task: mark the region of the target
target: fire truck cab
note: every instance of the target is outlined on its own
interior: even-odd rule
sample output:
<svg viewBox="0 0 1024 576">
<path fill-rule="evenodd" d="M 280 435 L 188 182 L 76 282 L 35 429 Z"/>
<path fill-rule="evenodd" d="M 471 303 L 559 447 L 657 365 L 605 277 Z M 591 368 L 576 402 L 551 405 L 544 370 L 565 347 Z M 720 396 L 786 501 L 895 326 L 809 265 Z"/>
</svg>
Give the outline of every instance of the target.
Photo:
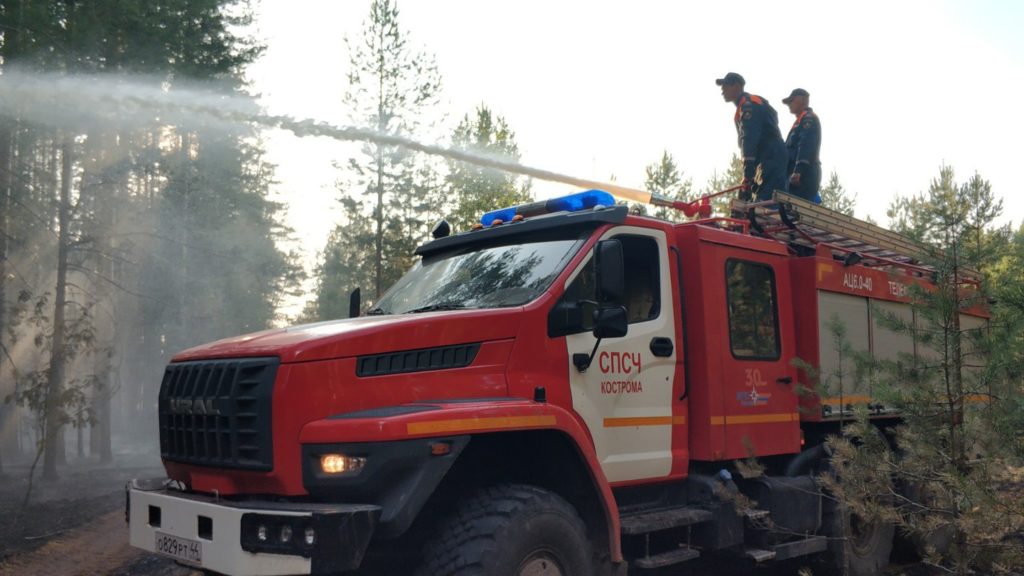
<svg viewBox="0 0 1024 576">
<path fill-rule="evenodd" d="M 360 317 L 251 334 L 193 348 L 177 355 L 165 370 L 159 398 L 160 449 L 169 478 L 128 485 L 131 544 L 211 572 L 230 574 L 418 574 L 582 575 L 640 573 L 702 558 L 750 564 L 817 555 L 837 570 L 860 576 L 881 573 L 892 549 L 893 525 L 852 520 L 847 509 L 823 495 L 815 477 L 829 468 L 826 439 L 857 404 L 868 404 L 879 422 L 899 416 L 873 400 L 869 388 L 818 389 L 793 359 L 827 370 L 838 364 L 828 327 L 837 317 L 848 324 L 853 346 L 881 355 L 915 351 L 915 342 L 886 330 L 872 315 L 879 306 L 912 318 L 906 286 L 929 281 L 925 270 L 871 247 L 843 248 L 802 231 L 801 242 L 785 241 L 757 220 L 711 219 L 681 224 L 631 214 L 604 192 L 590 192 L 489 213 L 478 230 L 439 237 L 417 249 L 421 261 Z M 766 473 L 752 479 L 738 475 L 737 462 L 750 458 L 764 462 Z M 984 311 L 964 311 L 965 322 L 984 322 Z M 885 267 L 838 258 L 853 252 Z M 785 220 L 810 207 L 793 200 Z"/>
</svg>

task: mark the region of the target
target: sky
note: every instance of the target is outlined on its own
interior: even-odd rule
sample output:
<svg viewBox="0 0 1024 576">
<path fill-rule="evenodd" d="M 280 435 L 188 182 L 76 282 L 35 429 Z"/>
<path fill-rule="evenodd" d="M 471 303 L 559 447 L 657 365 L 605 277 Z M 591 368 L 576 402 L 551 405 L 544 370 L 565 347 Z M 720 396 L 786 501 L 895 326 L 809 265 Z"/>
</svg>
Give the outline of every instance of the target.
<svg viewBox="0 0 1024 576">
<path fill-rule="evenodd" d="M 834 170 L 846 189 L 857 196 L 856 214 L 886 224 L 885 210 L 892 198 L 923 192 L 944 164 L 954 168 L 960 182 L 979 172 L 1004 200 L 1004 221 L 1019 225 L 1024 213 L 1024 189 L 1015 169 L 1023 162 L 1024 106 L 1015 102 L 1024 91 L 1024 37 L 1015 30 L 1024 19 L 1024 3 L 1015 1 L 693 2 L 547 0 L 487 1 L 454 0 L 412 1 L 399 1 L 399 20 L 412 48 L 434 54 L 443 82 L 441 119 L 436 131 L 422 139 L 443 143 L 459 120 L 482 103 L 506 119 L 515 133 L 524 164 L 583 178 L 642 188 L 645 168 L 667 150 L 697 189 L 716 171 L 723 172 L 737 147 L 732 104 L 723 101 L 714 80 L 732 70 L 745 76 L 747 91 L 765 97 L 778 112 L 784 137 L 794 118 L 780 101 L 795 87 L 805 88 L 823 127 L 822 161 L 825 178 Z M 261 0 L 253 31 L 268 46 L 265 54 L 247 73 L 267 112 L 349 124 L 349 115 L 342 105 L 349 57 L 344 38 L 358 38 L 370 0 Z M 278 165 L 276 197 L 286 204 L 300 247 L 312 263 L 338 218 L 335 162 L 344 162 L 355 151 L 352 145 L 273 132 L 266 134 L 267 158 Z M 534 182 L 534 192 L 541 198 L 575 191 L 563 185 Z"/>
</svg>

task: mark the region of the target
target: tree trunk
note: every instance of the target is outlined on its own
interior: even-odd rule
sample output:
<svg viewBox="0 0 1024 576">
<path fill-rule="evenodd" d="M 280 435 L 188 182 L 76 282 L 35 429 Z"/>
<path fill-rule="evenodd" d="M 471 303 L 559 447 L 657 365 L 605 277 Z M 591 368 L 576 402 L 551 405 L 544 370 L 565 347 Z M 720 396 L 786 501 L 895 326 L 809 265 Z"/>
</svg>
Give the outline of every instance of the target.
<svg viewBox="0 0 1024 576">
<path fill-rule="evenodd" d="M 121 139 L 111 130 L 93 129 L 86 139 L 87 148 L 83 157 L 82 196 L 88 191 L 95 216 L 92 224 L 94 245 L 97 255 L 94 266 L 95 279 L 93 280 L 98 312 L 93 321 L 98 349 L 93 352 L 93 366 L 96 382 L 91 391 L 90 403 L 94 419 L 89 428 L 89 451 L 91 455 L 99 455 L 102 463 L 111 462 L 110 429 L 112 382 L 112 357 L 115 352 L 116 326 L 116 298 L 104 281 L 119 282 L 113 265 L 115 254 L 114 232 L 117 227 L 118 190 L 126 188 L 125 172 L 122 168 Z"/>
<path fill-rule="evenodd" d="M 45 448 L 43 478 L 47 480 L 55 480 L 57 476 L 57 465 L 61 455 L 57 452 L 63 449 L 63 443 L 59 441 L 62 430 L 60 414 L 62 408 L 59 401 L 63 386 L 65 363 L 65 315 L 70 213 L 70 200 L 72 169 L 72 141 L 70 136 L 65 136 L 61 149 L 61 166 L 60 199 L 58 214 L 58 247 L 57 278 L 54 305 L 52 347 L 45 407 Z"/>
<path fill-rule="evenodd" d="M 381 297 L 383 292 L 383 242 L 384 200 L 383 175 L 384 171 L 384 146 L 378 143 L 377 148 L 376 166 L 377 186 L 376 224 L 375 285 L 375 301 Z M 384 120 L 384 85 L 385 59 L 382 54 L 378 61 L 377 77 L 378 81 L 378 99 L 377 130 L 379 134 L 384 134 L 387 126 Z M 383 28 L 381 26 L 378 46 L 384 46 Z"/>
<path fill-rule="evenodd" d="M 4 342 L 4 335 L 7 331 L 6 273 L 6 265 L 8 257 L 8 247 L 11 170 L 11 129 L 9 120 L 3 119 L 0 123 L 0 382 L 12 382 L 13 378 L 4 378 L 7 351 Z M 13 415 L 13 408 L 5 403 L 0 409 L 0 474 L 3 474 L 3 465 L 2 454 L 5 447 L 9 446 L 13 427 L 7 424 Z M 0 396 L 5 397 L 12 392 L 5 384 L 0 390 Z"/>
<path fill-rule="evenodd" d="M 100 439 L 99 448 L 100 462 L 105 464 L 113 462 L 112 447 L 112 424 L 111 420 L 113 412 L 111 408 L 112 396 L 108 387 L 105 391 L 98 409 L 98 414 L 100 430 Z"/>
<path fill-rule="evenodd" d="M 379 299 L 383 292 L 383 229 L 384 211 L 383 198 L 384 194 L 383 187 L 383 148 L 378 145 L 377 176 L 377 187 L 376 226 L 375 239 L 376 243 L 375 250 L 375 299 Z"/>
</svg>

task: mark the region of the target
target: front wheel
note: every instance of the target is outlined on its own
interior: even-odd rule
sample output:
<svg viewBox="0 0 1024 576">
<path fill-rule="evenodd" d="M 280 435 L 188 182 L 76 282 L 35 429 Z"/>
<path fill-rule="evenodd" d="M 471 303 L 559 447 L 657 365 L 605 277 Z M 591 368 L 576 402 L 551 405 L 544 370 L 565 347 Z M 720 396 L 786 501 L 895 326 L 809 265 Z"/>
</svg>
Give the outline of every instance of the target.
<svg viewBox="0 0 1024 576">
<path fill-rule="evenodd" d="M 417 576 L 591 576 L 593 572 L 591 546 L 587 538 L 585 526 L 574 508 L 558 495 L 536 487 L 523 485 L 500 485 L 478 490 L 458 504 L 452 514 L 442 521 L 436 534 L 426 545 L 422 564 L 416 572 Z"/>
</svg>

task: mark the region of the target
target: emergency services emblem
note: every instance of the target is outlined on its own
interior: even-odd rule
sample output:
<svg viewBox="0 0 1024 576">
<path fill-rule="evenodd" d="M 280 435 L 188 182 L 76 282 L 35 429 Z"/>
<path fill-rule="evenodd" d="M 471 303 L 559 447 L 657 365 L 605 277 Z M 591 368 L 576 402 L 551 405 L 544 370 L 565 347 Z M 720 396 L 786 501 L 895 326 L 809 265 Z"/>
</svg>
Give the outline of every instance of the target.
<svg viewBox="0 0 1024 576">
<path fill-rule="evenodd" d="M 766 406 L 771 397 L 771 393 L 759 393 L 755 388 L 754 390 L 738 392 L 736 394 L 737 400 L 741 406 L 745 407 Z"/>
</svg>

